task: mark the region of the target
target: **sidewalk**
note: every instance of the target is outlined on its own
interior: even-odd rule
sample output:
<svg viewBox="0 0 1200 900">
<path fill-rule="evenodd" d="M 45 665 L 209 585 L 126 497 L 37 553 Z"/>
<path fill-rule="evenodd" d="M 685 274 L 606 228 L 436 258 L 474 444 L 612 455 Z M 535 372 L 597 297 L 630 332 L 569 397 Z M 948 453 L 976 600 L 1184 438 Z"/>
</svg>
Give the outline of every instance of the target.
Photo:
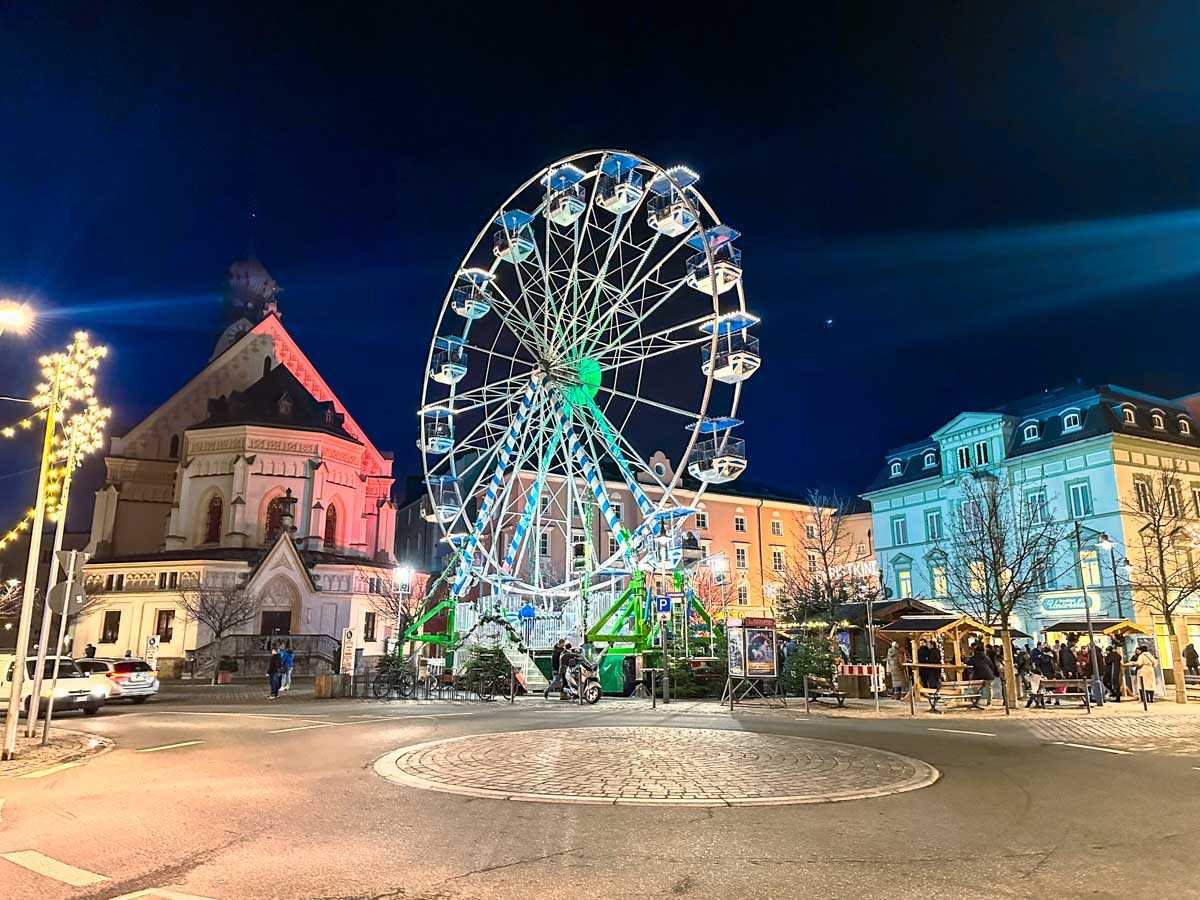
<svg viewBox="0 0 1200 900">
<path fill-rule="evenodd" d="M 49 746 L 40 747 L 40 722 L 37 736 L 30 738 L 24 737 L 24 720 L 21 720 L 22 729 L 18 735 L 15 759 L 0 762 L 0 779 L 19 777 L 38 777 L 38 773 L 50 768 L 81 762 L 112 747 L 112 742 L 92 735 L 52 727 Z"/>
<path fill-rule="evenodd" d="M 190 702 L 219 704 L 269 701 L 269 686 L 265 678 L 249 680 L 222 685 L 215 685 L 203 680 L 161 681 L 159 692 L 152 702 Z M 277 700 L 269 702 L 282 703 L 314 702 L 314 678 L 295 678 L 291 689 L 280 694 Z"/>
</svg>

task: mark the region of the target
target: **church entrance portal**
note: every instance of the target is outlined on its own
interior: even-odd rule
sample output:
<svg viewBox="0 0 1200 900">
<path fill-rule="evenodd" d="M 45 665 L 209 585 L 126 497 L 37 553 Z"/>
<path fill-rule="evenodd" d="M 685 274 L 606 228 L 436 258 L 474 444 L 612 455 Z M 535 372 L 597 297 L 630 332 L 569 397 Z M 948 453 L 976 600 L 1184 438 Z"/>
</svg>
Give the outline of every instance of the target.
<svg viewBox="0 0 1200 900">
<path fill-rule="evenodd" d="M 262 635 L 291 634 L 292 611 L 264 611 L 262 615 L 260 633 Z"/>
</svg>

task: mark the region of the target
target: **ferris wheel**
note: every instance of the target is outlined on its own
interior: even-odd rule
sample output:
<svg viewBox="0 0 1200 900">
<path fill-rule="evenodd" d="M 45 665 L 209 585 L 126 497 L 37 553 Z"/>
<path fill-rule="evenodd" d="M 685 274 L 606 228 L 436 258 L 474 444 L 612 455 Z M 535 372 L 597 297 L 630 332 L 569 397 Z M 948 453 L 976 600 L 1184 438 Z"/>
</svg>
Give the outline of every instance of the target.
<svg viewBox="0 0 1200 900">
<path fill-rule="evenodd" d="M 424 517 L 439 524 L 457 559 L 451 582 L 451 602 L 476 588 L 490 596 L 565 597 L 612 585 L 635 571 L 676 565 L 681 555 L 681 534 L 707 485 L 733 480 L 746 466 L 745 444 L 734 432 L 742 384 L 760 365 L 758 341 L 749 332 L 759 320 L 745 310 L 738 232 L 722 223 L 696 186 L 700 176 L 683 165 L 665 169 L 627 151 L 595 150 L 576 154 L 545 167 L 520 186 L 483 226 L 451 280 L 428 354 L 419 418 L 419 438 L 428 497 Z M 675 465 L 642 450 L 653 439 Z M 611 495 L 614 481 L 633 501 L 620 504 Z"/>
</svg>

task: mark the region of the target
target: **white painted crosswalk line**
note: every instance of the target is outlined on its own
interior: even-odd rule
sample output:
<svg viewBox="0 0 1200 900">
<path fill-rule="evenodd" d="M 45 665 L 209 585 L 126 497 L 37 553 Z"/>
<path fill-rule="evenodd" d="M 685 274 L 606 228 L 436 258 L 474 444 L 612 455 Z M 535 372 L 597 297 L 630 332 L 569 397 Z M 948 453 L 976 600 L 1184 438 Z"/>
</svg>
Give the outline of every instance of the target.
<svg viewBox="0 0 1200 900">
<path fill-rule="evenodd" d="M 1097 746 L 1059 741 L 1052 741 L 1053 744 L 1081 749 L 1093 750 L 1112 754 L 1125 755 L 1131 755 L 1131 751 Z"/>
<path fill-rule="evenodd" d="M 140 749 L 136 751 L 140 753 L 155 752 L 183 747 L 197 745 L 205 742 L 201 740 L 192 740 L 154 747 Z"/>
<path fill-rule="evenodd" d="M 0 855 L 0 857 L 28 870 L 74 887 L 82 887 L 110 880 L 104 876 L 66 864 L 33 850 L 25 850 Z"/>
<path fill-rule="evenodd" d="M 940 732 L 960 734 L 982 736 L 996 736 L 996 733 L 945 728 L 930 727 L 926 730 Z"/>
</svg>

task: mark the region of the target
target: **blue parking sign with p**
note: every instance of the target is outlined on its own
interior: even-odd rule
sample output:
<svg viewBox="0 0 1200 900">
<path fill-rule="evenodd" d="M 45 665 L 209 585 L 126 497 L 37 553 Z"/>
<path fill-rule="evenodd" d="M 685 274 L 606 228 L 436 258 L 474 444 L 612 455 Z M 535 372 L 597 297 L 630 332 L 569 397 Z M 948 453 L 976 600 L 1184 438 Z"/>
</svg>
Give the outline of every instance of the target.
<svg viewBox="0 0 1200 900">
<path fill-rule="evenodd" d="M 661 613 L 670 613 L 672 610 L 672 600 L 670 596 L 659 595 L 661 596 L 656 596 L 656 612 Z"/>
</svg>

